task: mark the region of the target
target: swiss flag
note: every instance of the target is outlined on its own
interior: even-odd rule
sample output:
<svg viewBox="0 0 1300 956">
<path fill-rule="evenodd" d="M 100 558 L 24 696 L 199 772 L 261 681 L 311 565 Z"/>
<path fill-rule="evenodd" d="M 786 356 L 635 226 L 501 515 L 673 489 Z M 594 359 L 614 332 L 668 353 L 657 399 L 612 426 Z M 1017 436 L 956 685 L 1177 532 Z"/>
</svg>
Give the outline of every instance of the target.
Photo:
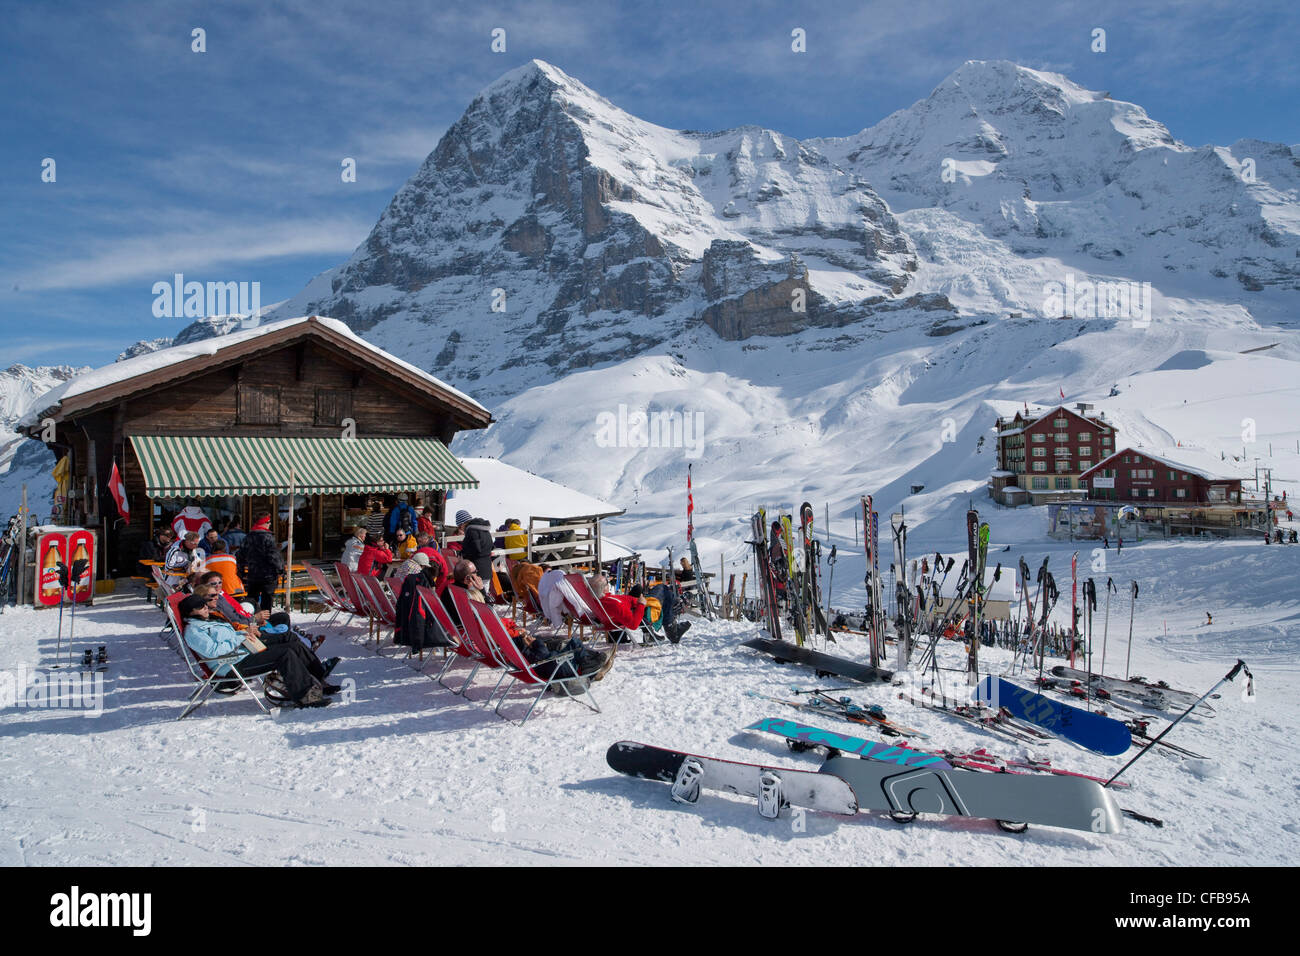
<svg viewBox="0 0 1300 956">
<path fill-rule="evenodd" d="M 129 524 L 130 518 L 129 504 L 127 500 L 125 486 L 120 474 L 116 461 L 114 461 L 109 483 L 109 489 L 118 510 L 125 523 Z"/>
</svg>

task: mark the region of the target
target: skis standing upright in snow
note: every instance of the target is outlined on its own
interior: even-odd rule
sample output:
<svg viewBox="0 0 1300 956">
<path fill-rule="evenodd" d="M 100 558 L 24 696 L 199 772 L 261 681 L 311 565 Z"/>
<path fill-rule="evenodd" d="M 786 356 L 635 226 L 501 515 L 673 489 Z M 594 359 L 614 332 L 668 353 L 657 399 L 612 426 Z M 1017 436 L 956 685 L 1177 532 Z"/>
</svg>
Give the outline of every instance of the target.
<svg viewBox="0 0 1300 956">
<path fill-rule="evenodd" d="M 894 549 L 896 584 L 895 589 L 897 605 L 901 624 L 897 650 L 896 670 L 901 671 L 906 668 L 910 660 L 912 648 L 911 593 L 908 583 L 906 557 L 906 536 L 907 530 L 902 510 L 891 516 L 891 527 Z"/>
<path fill-rule="evenodd" d="M 699 597 L 701 611 L 709 621 L 716 617 L 704 574 L 704 570 L 699 560 L 698 552 L 693 533 L 693 513 L 694 509 L 692 485 L 691 465 L 688 465 L 687 493 L 688 497 L 687 520 L 687 537 L 693 566 L 695 571 L 697 592 Z"/>
<path fill-rule="evenodd" d="M 873 496 L 862 497 L 864 541 L 866 561 L 866 585 L 870 607 L 870 621 L 868 629 L 870 633 L 870 663 L 873 668 L 879 668 L 884 647 L 883 618 L 880 603 L 878 548 L 878 532 L 875 513 L 873 507 Z"/>
</svg>

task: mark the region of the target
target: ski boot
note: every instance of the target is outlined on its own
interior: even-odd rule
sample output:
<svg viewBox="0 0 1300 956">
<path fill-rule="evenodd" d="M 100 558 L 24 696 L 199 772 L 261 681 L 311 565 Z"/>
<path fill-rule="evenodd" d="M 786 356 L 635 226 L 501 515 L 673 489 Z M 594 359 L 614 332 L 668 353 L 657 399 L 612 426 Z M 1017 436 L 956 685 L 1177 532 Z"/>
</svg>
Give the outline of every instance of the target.
<svg viewBox="0 0 1300 956">
<path fill-rule="evenodd" d="M 86 648 L 81 662 L 84 670 L 89 671 L 93 670 L 94 662 L 92 649 Z"/>
<path fill-rule="evenodd" d="M 106 671 L 108 668 L 108 658 L 106 646 L 100 645 L 98 649 L 96 660 L 96 669 L 100 671 Z"/>
</svg>

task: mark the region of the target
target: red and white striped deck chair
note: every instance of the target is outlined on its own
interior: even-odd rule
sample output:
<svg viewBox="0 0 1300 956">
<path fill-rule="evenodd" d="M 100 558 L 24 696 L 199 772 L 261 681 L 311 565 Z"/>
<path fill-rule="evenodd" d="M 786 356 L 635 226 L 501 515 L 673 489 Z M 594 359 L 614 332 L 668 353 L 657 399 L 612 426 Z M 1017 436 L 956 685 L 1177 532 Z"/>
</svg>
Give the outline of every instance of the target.
<svg viewBox="0 0 1300 956">
<path fill-rule="evenodd" d="M 477 621 L 471 617 L 468 628 L 451 617 L 441 599 L 433 589 L 422 587 L 417 590 L 423 602 L 443 629 L 458 640 L 454 655 L 450 655 L 436 679 L 442 686 L 453 689 L 443 680 L 458 657 L 468 661 L 472 666 L 469 674 L 459 689 L 452 692 L 463 696 L 482 665 L 494 670 L 500 666 L 496 658 L 478 638 L 479 630 Z M 464 594 L 464 589 L 453 588 L 453 592 L 458 591 Z M 474 639 L 469 635 L 472 627 Z"/>
<path fill-rule="evenodd" d="M 575 579 L 572 584 L 584 598 L 586 604 L 592 611 L 596 619 L 596 629 L 603 630 L 609 642 L 614 643 L 625 637 L 633 644 L 654 643 L 656 637 L 652 634 L 647 634 L 645 627 L 627 628 L 615 623 L 592 589 L 589 581 L 582 575 L 574 575 Z"/>
<path fill-rule="evenodd" d="M 341 562 L 336 562 L 334 566 L 341 585 L 341 592 L 335 593 L 343 603 L 347 605 L 349 613 L 359 617 L 367 616 L 359 591 L 355 581 L 357 573 Z"/>
<path fill-rule="evenodd" d="M 232 667 L 226 674 L 216 674 L 224 665 L 236 663 L 246 655 L 235 652 L 215 658 L 205 659 L 199 657 L 184 640 L 184 622 L 180 616 L 179 605 L 188 595 L 177 593 L 169 596 L 165 603 L 165 611 L 177 641 L 177 649 L 198 685 L 188 699 L 185 707 L 176 720 L 181 720 L 202 705 L 213 692 L 232 694 L 242 689 L 247 690 L 261 710 L 270 717 L 270 712 L 242 674 Z M 289 697 L 277 675 L 273 672 L 253 679 L 262 681 L 263 690 L 270 702 L 277 705 L 289 703 Z"/>
<path fill-rule="evenodd" d="M 541 676 L 520 650 L 492 609 L 485 605 L 475 605 L 467 600 L 469 613 L 475 616 L 505 671 L 503 675 L 511 680 L 502 693 L 494 712 L 506 719 L 501 710 L 515 682 L 537 687 L 538 691 L 518 725 L 522 726 L 531 715 L 537 704 L 550 688 L 559 688 L 567 696 L 597 713 L 602 712 L 590 690 L 590 680 L 580 675 L 571 650 L 553 656 L 543 663 L 550 666 L 550 674 Z M 494 688 L 488 699 L 489 704 L 499 688 Z"/>
<path fill-rule="evenodd" d="M 395 633 L 397 623 L 395 603 L 379 578 L 359 575 L 354 579 L 359 587 L 364 602 L 369 608 L 374 626 L 374 634 L 376 638 L 376 652 L 382 654 L 383 632 L 386 628 Z"/>
<path fill-rule="evenodd" d="M 589 596 L 591 591 L 587 588 L 584 575 L 580 572 L 568 572 L 556 584 L 573 621 L 579 625 L 580 630 L 587 627 L 598 629 L 603 628 L 600 615 L 592 606 L 593 601 Z"/>
<path fill-rule="evenodd" d="M 340 598 L 331 583 L 326 576 L 323 569 L 315 565 L 308 564 L 305 569 L 321 597 L 326 609 L 334 612 L 326 626 L 332 625 L 342 613 L 353 614 Z M 324 611 L 316 617 L 318 623 Z"/>
</svg>

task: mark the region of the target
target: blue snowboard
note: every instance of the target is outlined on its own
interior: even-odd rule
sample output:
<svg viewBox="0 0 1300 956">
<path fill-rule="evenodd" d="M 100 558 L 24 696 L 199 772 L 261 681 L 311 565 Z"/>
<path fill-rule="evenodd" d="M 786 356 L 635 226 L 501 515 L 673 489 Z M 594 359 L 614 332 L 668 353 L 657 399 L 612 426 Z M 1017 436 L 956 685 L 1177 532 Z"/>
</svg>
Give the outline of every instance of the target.
<svg viewBox="0 0 1300 956">
<path fill-rule="evenodd" d="M 1130 729 L 1120 721 L 1059 702 L 1034 691 L 990 675 L 981 682 L 977 690 L 978 698 L 993 708 L 1005 707 L 1013 716 L 1047 729 L 1092 751 L 1106 755 L 1118 755 L 1126 752 L 1133 743 Z"/>
</svg>

